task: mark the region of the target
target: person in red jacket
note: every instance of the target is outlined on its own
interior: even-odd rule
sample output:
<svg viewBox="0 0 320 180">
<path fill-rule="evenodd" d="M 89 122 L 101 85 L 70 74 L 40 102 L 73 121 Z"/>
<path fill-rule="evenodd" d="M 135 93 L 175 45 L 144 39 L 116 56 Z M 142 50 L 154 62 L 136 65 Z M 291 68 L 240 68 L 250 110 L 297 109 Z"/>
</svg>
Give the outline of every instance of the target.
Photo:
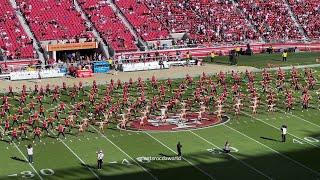
<svg viewBox="0 0 320 180">
<path fill-rule="evenodd" d="M 20 133 L 21 131 L 21 138 L 23 134 L 26 139 L 27 137 L 27 131 L 28 133 L 27 125 L 23 123 L 21 123 L 19 127 Z"/>
<path fill-rule="evenodd" d="M 58 133 L 57 137 L 58 139 L 61 134 L 66 140 L 66 138 L 64 132 L 65 131 L 65 127 L 61 124 L 59 125 L 58 125 L 57 129 Z"/>
<path fill-rule="evenodd" d="M 17 125 L 18 127 L 19 124 L 18 119 L 18 115 L 16 114 L 15 113 L 12 117 L 13 122 L 12 125 L 12 126 Z"/>
<path fill-rule="evenodd" d="M 18 132 L 17 128 L 14 128 L 11 133 L 11 139 L 10 144 L 13 143 L 14 140 L 19 141 L 18 138 Z"/>
<path fill-rule="evenodd" d="M 33 132 L 34 134 L 33 140 L 35 141 L 36 137 L 37 137 L 40 142 L 42 142 L 40 137 L 42 132 L 41 133 L 41 129 L 38 127 L 36 127 Z"/>
<path fill-rule="evenodd" d="M 49 134 L 48 129 L 48 122 L 45 120 L 43 120 L 42 123 L 42 131 L 45 131 L 47 135 Z"/>
</svg>

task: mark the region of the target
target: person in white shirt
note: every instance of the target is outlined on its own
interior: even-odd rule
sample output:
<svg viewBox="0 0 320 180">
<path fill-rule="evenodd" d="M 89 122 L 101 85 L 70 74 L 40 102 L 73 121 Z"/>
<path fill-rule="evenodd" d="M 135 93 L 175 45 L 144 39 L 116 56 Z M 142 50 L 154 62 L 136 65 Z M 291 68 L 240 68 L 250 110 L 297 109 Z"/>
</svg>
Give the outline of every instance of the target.
<svg viewBox="0 0 320 180">
<path fill-rule="evenodd" d="M 102 168 L 103 161 L 104 157 L 104 155 L 101 149 L 98 153 L 97 151 L 97 156 L 98 170 L 101 170 Z"/>
<path fill-rule="evenodd" d="M 284 124 L 281 128 L 282 142 L 286 142 L 287 126 L 285 125 Z"/>
<path fill-rule="evenodd" d="M 34 163 L 33 160 L 33 148 L 30 143 L 27 148 L 28 162 L 30 163 Z"/>
</svg>

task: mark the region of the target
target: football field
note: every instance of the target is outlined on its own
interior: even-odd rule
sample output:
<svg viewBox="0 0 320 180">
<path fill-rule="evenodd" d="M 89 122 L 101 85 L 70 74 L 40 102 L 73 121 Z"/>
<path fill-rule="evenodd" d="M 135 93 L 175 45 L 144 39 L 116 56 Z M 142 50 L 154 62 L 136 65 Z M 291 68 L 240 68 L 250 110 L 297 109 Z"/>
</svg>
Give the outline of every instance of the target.
<svg viewBox="0 0 320 180">
<path fill-rule="evenodd" d="M 235 115 L 232 108 L 232 96 L 228 96 L 225 111 L 225 121 L 214 125 L 198 128 L 188 128 L 180 130 L 154 131 L 141 131 L 129 127 L 125 130 L 118 127 L 120 116 L 113 116 L 108 124 L 102 132 L 96 123 L 91 122 L 84 133 L 78 133 L 77 127 L 66 133 L 66 138 L 57 137 L 57 131 L 49 128 L 49 135 L 43 134 L 41 141 L 33 140 L 31 130 L 27 138 L 22 138 L 9 145 L 11 134 L 6 134 L 5 138 L 0 143 L 0 179 L 104 179 L 221 179 L 320 179 L 320 116 L 319 102 L 316 92 L 320 87 L 317 83 L 314 90 L 309 90 L 312 97 L 309 110 L 302 110 L 300 100 L 301 90 L 293 91 L 296 101 L 293 112 L 286 112 L 284 102 L 286 97 L 279 93 L 275 112 L 268 112 L 265 104 L 266 96 L 261 92 L 261 74 L 256 73 L 256 86 L 261 94 L 261 104 L 257 115 L 252 115 L 248 100 L 244 101 L 244 106 L 239 116 Z M 95 109 L 88 104 L 91 84 L 82 91 L 76 92 L 75 102 L 70 99 L 70 93 L 74 87 L 68 87 L 67 91 L 61 90 L 58 102 L 52 102 L 51 95 L 45 94 L 43 101 L 46 118 L 58 108 L 60 102 L 66 103 L 66 110 L 59 112 L 60 121 L 68 116 L 77 102 L 83 101 L 88 106 L 80 111 L 75 121 L 80 122 L 83 118 L 87 118 Z M 193 102 L 194 91 L 198 85 L 199 77 L 195 77 L 181 98 Z M 27 105 L 23 105 L 23 114 L 20 121 L 26 120 L 30 114 L 28 105 L 31 101 L 36 102 L 36 95 L 30 90 L 27 94 Z M 155 96 L 159 95 L 159 90 L 153 87 L 150 81 L 146 81 L 144 86 L 148 103 Z M 18 109 L 20 93 L 15 93 L 14 96 L 9 96 L 9 101 L 12 106 L 11 113 L 1 120 L 8 118 Z M 168 99 L 174 95 L 174 90 L 186 79 L 177 79 L 172 81 L 172 89 L 167 87 L 164 99 Z M 130 95 L 129 102 L 133 102 L 140 96 L 136 81 L 129 89 Z M 103 170 L 97 170 L 96 153 L 100 149 L 105 155 Z M 27 163 L 26 147 L 28 144 L 32 144 L 34 149 L 34 163 Z M 95 96 L 98 102 L 104 98 L 108 85 L 98 85 L 98 90 Z M 122 100 L 122 88 L 117 88 L 110 94 L 113 98 L 112 103 Z M 287 142 L 281 142 L 281 133 L 280 129 L 282 125 L 288 125 Z M 241 91 L 246 95 L 246 77 L 241 73 Z M 222 149 L 227 140 L 231 146 L 231 153 L 224 153 Z M 182 145 L 182 158 L 177 157 L 177 150 L 176 146 L 179 141 Z M 305 87 L 304 70 L 299 69 L 301 83 Z M 190 111 L 199 109 L 199 104 L 195 102 L 191 104 Z M 215 111 L 213 101 L 208 107 L 209 114 Z M 319 73 L 316 68 L 312 70 L 315 78 L 319 79 Z M 232 84 L 232 80 L 229 75 L 227 79 L 228 85 Z M 290 76 L 288 71 L 286 76 L 288 87 Z M 216 76 L 209 76 L 213 81 L 217 82 Z M 165 80 L 159 80 L 158 84 L 166 84 Z M 222 88 L 218 87 L 217 94 L 222 93 Z M 179 111 L 180 106 L 176 106 L 173 111 Z M 277 72 L 271 72 L 275 78 Z M 155 114 L 160 114 L 159 110 L 156 110 Z M 275 89 L 274 80 L 271 84 Z M 35 104 L 37 109 L 40 104 Z"/>
</svg>

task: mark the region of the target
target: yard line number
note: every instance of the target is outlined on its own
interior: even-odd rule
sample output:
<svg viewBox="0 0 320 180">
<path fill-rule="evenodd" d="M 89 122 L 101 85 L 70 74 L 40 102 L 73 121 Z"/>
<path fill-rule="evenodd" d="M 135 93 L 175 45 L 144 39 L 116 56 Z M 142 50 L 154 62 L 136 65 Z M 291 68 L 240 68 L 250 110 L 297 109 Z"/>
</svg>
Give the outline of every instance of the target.
<svg viewBox="0 0 320 180">
<path fill-rule="evenodd" d="M 54 170 L 47 168 L 45 169 L 41 169 L 40 171 L 41 175 L 47 176 L 51 176 L 55 174 Z M 20 173 L 22 178 L 28 178 L 26 179 L 31 178 L 32 178 L 36 175 L 31 171 L 23 171 Z"/>
<path fill-rule="evenodd" d="M 306 141 L 310 143 L 319 143 L 320 141 L 320 136 L 318 137 L 304 137 L 303 140 Z M 305 143 L 301 141 L 296 139 L 293 139 L 293 143 L 298 144 L 303 144 Z"/>
</svg>

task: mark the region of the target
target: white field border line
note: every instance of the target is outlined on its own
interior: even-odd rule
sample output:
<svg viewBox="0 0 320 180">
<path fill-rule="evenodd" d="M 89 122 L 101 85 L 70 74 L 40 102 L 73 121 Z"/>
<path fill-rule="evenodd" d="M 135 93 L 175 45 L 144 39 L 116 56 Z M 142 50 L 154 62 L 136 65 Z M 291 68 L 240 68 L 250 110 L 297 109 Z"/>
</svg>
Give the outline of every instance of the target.
<svg viewBox="0 0 320 180">
<path fill-rule="evenodd" d="M 255 171 L 261 175 L 267 178 L 268 179 L 274 179 L 269 176 L 265 174 L 261 171 L 257 169 L 249 164 L 245 162 L 233 155 L 229 153 L 226 155 L 228 155 L 235 159 L 236 160 L 237 160 L 247 167 Z M 221 148 L 209 141 L 196 133 L 192 131 L 188 131 L 191 133 L 204 141 L 211 145 L 220 150 L 222 150 Z"/>
<path fill-rule="evenodd" d="M 255 119 L 267 125 L 276 129 L 280 129 L 276 127 L 275 126 L 268 123 L 264 121 L 249 114 L 245 112 L 242 112 L 242 113 Z M 320 146 L 317 145 L 309 142 L 303 139 L 298 137 L 295 135 L 291 133 L 287 133 L 290 135 L 298 139 L 311 145 L 315 147 L 320 148 Z"/>
<path fill-rule="evenodd" d="M 13 142 L 13 143 L 15 147 L 20 153 L 22 155 L 26 162 L 28 162 L 28 163 L 30 166 L 34 171 L 40 179 L 40 180 L 44 180 L 42 177 L 35 168 L 28 160 L 26 157 L 17 145 Z M 3 129 L 0 125 L 0 127 L 3 132 Z"/>
<path fill-rule="evenodd" d="M 256 140 L 241 132 L 227 125 L 223 125 L 226 127 L 240 134 L 257 143 L 258 144 L 259 144 L 274 152 L 287 159 L 304 168 L 310 171 L 318 176 L 320 176 L 320 173 L 314 170 L 299 162 L 293 159 L 286 155 L 279 152 L 264 144 Z"/>
<path fill-rule="evenodd" d="M 84 165 L 86 165 L 86 168 L 98 179 L 100 180 L 101 178 L 88 166 L 86 164 L 85 161 L 82 160 L 69 146 L 62 140 L 60 139 L 62 138 L 58 138 L 58 139 L 71 153 Z M 50 131 L 52 133 L 53 133 L 51 129 Z"/>
<path fill-rule="evenodd" d="M 153 179 L 158 180 L 158 178 L 145 168 L 134 159 L 128 154 L 118 146 L 114 143 L 108 138 L 98 130 L 92 125 L 89 126 L 94 129 L 97 132 L 104 138 L 114 146 L 120 151 L 128 157 L 133 161 L 145 171 L 152 176 Z"/>
<path fill-rule="evenodd" d="M 300 117 L 290 113 L 285 113 L 291 116 L 295 117 L 299 119 L 312 125 L 316 126 L 320 128 L 320 126 L 319 125 L 304 119 Z M 275 108 L 282 112 L 287 112 L 279 108 Z M 261 104 L 265 104 L 265 105 L 267 104 L 263 103 Z"/>
<path fill-rule="evenodd" d="M 210 178 L 210 179 L 214 179 L 212 175 L 209 174 L 197 166 L 187 159 L 183 157 L 181 158 L 197 169 Z M 143 132 L 159 143 L 163 146 L 170 150 L 171 152 L 176 153 L 176 152 L 166 145 L 156 138 L 150 134 L 146 132 Z"/>
</svg>

